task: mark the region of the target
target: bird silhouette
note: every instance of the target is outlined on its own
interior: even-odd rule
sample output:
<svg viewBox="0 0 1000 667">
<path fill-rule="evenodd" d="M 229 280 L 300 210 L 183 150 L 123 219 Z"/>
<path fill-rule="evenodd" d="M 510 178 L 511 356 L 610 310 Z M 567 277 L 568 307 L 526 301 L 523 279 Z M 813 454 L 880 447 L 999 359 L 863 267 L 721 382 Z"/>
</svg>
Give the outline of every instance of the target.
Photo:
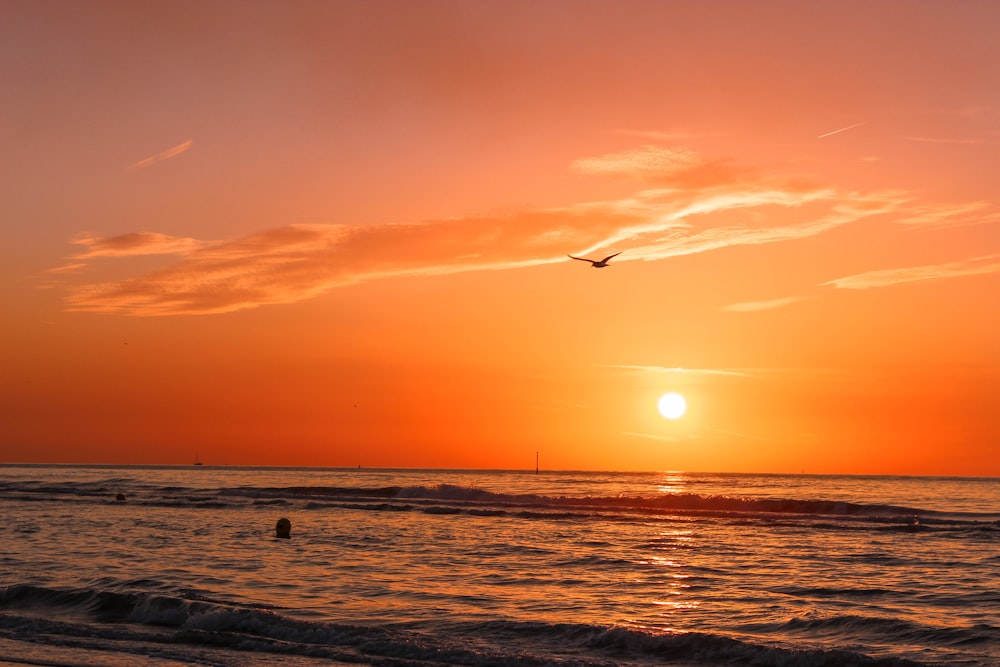
<svg viewBox="0 0 1000 667">
<path fill-rule="evenodd" d="M 622 253 L 618 252 L 608 256 L 600 260 L 595 260 L 567 255 L 572 259 L 582 261 L 590 262 L 593 268 L 603 268 L 608 266 L 608 262 L 614 257 Z"/>
</svg>

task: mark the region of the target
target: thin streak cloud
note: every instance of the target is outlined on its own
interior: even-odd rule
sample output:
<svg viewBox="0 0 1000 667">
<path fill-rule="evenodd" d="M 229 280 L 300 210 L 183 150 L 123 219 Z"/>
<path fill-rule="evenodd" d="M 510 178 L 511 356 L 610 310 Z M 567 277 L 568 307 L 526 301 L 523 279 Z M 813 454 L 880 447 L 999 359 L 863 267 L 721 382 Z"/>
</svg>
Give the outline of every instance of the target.
<svg viewBox="0 0 1000 667">
<path fill-rule="evenodd" d="M 926 137 L 924 136 L 909 136 L 904 138 L 908 141 L 921 143 L 944 144 L 969 145 L 974 145 L 984 143 L 980 140 L 965 138 Z"/>
<path fill-rule="evenodd" d="M 138 170 L 146 168 L 155 164 L 175 157 L 185 152 L 191 148 L 193 144 L 193 140 L 188 140 L 159 153 L 145 158 L 134 163 L 129 166 L 129 170 Z"/>
<path fill-rule="evenodd" d="M 842 133 L 861 126 L 865 124 L 865 122 L 859 122 L 854 124 L 831 131 L 818 135 L 816 139 L 821 139 Z"/>
<path fill-rule="evenodd" d="M 882 287 L 911 282 L 990 274 L 1000 272 L 1000 255 L 990 255 L 982 257 L 948 263 L 891 269 L 877 270 L 844 277 L 821 283 L 821 285 L 830 285 L 836 288 L 861 290 Z"/>
<path fill-rule="evenodd" d="M 732 376 L 737 377 L 753 377 L 752 374 L 741 370 L 729 369 L 697 369 L 674 367 L 667 367 L 651 365 L 606 365 L 602 367 L 630 370 L 637 370 L 646 372 L 661 373 L 671 373 L 697 375 Z"/>
<path fill-rule="evenodd" d="M 899 224 L 925 227 L 964 226 L 1000 222 L 1000 212 L 993 210 L 987 202 L 971 202 L 949 206 L 913 206 L 906 216 L 901 216 L 898 220 Z"/>
</svg>

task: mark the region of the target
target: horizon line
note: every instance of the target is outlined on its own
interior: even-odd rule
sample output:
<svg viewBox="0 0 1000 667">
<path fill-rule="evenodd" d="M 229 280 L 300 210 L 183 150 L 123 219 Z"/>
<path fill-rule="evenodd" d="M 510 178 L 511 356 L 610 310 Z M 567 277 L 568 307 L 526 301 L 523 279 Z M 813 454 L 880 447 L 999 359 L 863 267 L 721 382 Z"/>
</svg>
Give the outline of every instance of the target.
<svg viewBox="0 0 1000 667">
<path fill-rule="evenodd" d="M 37 467 L 122 468 L 160 468 L 201 470 L 214 469 L 280 469 L 358 471 L 471 472 L 503 472 L 535 474 L 535 468 L 492 468 L 456 467 L 309 465 L 240 464 L 146 463 L 79 463 L 57 462 L 0 462 L 0 467 Z M 919 473 L 835 472 L 792 472 L 721 470 L 628 469 L 568 468 L 539 468 L 539 473 L 642 474 L 730 475 L 735 476 L 876 477 L 921 478 L 951 478 L 1000 480 L 1000 475 Z"/>
</svg>

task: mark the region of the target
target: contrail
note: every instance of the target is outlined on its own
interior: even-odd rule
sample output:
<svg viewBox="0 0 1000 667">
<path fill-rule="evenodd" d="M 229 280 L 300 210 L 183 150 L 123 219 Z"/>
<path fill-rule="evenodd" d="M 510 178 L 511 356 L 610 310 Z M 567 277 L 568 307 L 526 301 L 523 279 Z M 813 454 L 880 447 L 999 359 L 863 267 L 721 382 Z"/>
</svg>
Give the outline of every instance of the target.
<svg viewBox="0 0 1000 667">
<path fill-rule="evenodd" d="M 138 161 L 129 166 L 129 170 L 135 170 L 144 168 L 161 161 L 169 159 L 178 155 L 188 150 L 193 144 L 193 140 L 188 140 L 169 149 L 157 154 Z"/>
<path fill-rule="evenodd" d="M 847 131 L 865 124 L 865 122 L 859 122 L 852 125 L 828 132 L 817 136 L 817 139 L 828 137 L 833 135 Z"/>
</svg>

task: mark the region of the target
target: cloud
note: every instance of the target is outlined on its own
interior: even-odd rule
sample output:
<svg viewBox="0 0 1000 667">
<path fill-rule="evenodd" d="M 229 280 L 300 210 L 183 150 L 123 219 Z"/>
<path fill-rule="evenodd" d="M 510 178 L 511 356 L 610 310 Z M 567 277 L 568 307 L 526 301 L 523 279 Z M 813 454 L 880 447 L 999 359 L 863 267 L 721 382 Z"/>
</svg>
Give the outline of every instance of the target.
<svg viewBox="0 0 1000 667">
<path fill-rule="evenodd" d="M 44 273 L 51 275 L 81 273 L 96 259 L 109 258 L 139 257 L 161 255 L 186 255 L 211 243 L 192 238 L 176 237 L 154 232 L 135 232 L 112 237 L 102 237 L 88 233 L 81 234 L 71 241 L 74 245 L 83 246 L 84 250 L 70 257 L 65 264 L 49 269 Z"/>
<path fill-rule="evenodd" d="M 788 297 L 764 301 L 745 302 L 727 305 L 722 309 L 732 312 L 754 312 L 777 309 L 802 300 L 802 297 Z"/>
<path fill-rule="evenodd" d="M 74 239 L 73 243 L 84 246 L 86 251 L 75 256 L 76 259 L 87 259 L 101 257 L 117 257 L 166 254 L 186 254 L 205 245 L 205 242 L 190 238 L 181 238 L 153 232 L 136 232 L 108 238 L 103 238 L 89 234 L 83 234 Z"/>
<path fill-rule="evenodd" d="M 727 160 L 706 160 L 696 152 L 684 147 L 666 147 L 655 145 L 646 145 L 636 149 L 577 160 L 571 164 L 571 169 L 580 173 L 592 175 L 617 175 L 655 183 L 673 188 L 700 189 L 719 188 L 739 182 L 755 181 L 758 176 L 751 170 L 737 167 Z"/>
<path fill-rule="evenodd" d="M 793 241 L 812 237 L 865 218 L 891 213 L 902 214 L 908 203 L 902 194 L 843 192 L 793 180 L 763 177 L 748 169 L 735 167 L 724 161 L 707 161 L 686 149 L 662 149 L 646 145 L 637 150 L 575 162 L 594 173 L 640 172 L 656 184 L 622 199 L 579 203 L 559 208 L 527 209 L 504 215 L 431 220 L 402 224 L 366 225 L 285 225 L 240 238 L 210 241 L 145 231 L 106 237 L 82 235 L 73 242 L 84 248 L 61 269 L 86 274 L 85 265 L 124 257 L 175 256 L 173 264 L 116 281 L 92 282 L 71 288 L 65 300 L 70 310 L 143 316 L 222 313 L 269 304 L 298 302 L 337 288 L 389 277 L 441 275 L 472 271 L 517 269 L 568 261 L 565 256 L 628 249 L 615 262 L 652 261 L 727 248 Z"/>
<path fill-rule="evenodd" d="M 889 286 L 903 283 L 927 280 L 933 280 L 994 273 L 1000 272 L 1000 255 L 991 255 L 971 259 L 940 264 L 870 271 L 828 281 L 820 284 L 846 289 L 866 289 Z"/>
<path fill-rule="evenodd" d="M 944 205 L 932 206 L 915 204 L 909 207 L 905 215 L 901 216 L 896 220 L 899 224 L 930 227 L 953 226 L 962 226 L 1000 222 L 1000 212 L 995 210 L 986 202 L 979 201 L 957 204 L 949 206 Z"/>
<path fill-rule="evenodd" d="M 699 231 L 690 228 L 682 230 L 674 229 L 667 234 L 635 236 L 638 241 L 649 239 L 649 243 L 632 247 L 630 254 L 652 260 L 695 254 L 735 246 L 758 245 L 809 238 L 861 219 L 894 211 L 899 204 L 892 195 L 872 195 L 842 194 L 831 190 L 817 189 L 810 190 L 792 185 L 761 184 L 753 188 L 734 187 L 714 193 L 703 193 L 688 206 L 682 208 L 672 215 L 684 221 L 696 216 L 740 209 L 752 209 L 765 215 L 766 219 L 777 219 L 784 209 L 799 209 L 801 214 L 787 224 L 750 224 L 707 226 Z"/>
<path fill-rule="evenodd" d="M 617 364 L 613 365 L 606 365 L 602 367 L 657 373 L 684 374 L 707 376 L 713 375 L 720 376 L 748 377 L 752 377 L 752 374 L 743 370 L 733 369 L 694 369 L 675 367 L 667 367 L 651 365 L 628 365 Z"/>
<path fill-rule="evenodd" d="M 193 140 L 187 140 L 162 152 L 135 162 L 128 167 L 129 170 L 137 170 L 142 169 L 177 156 L 185 152 L 191 148 L 193 144 Z"/>
<path fill-rule="evenodd" d="M 665 174 L 687 170 L 702 163 L 700 156 L 691 150 L 681 147 L 670 148 L 654 145 L 647 145 L 637 149 L 577 160 L 571 166 L 576 171 L 593 174 L 620 174 L 636 176 L 655 175 L 660 178 Z"/>
<path fill-rule="evenodd" d="M 865 124 L 865 122 L 859 122 L 848 126 L 844 127 L 818 135 L 816 139 L 820 139 L 832 136 L 856 128 Z"/>
<path fill-rule="evenodd" d="M 975 145 L 983 143 L 982 141 L 976 139 L 966 138 L 945 138 L 918 136 L 908 136 L 903 139 L 913 142 L 941 144 L 966 145 Z"/>
<path fill-rule="evenodd" d="M 51 274 L 69 273 L 79 271 L 87 267 L 87 264 L 83 262 L 70 262 L 61 266 L 55 267 L 47 270 L 46 273 Z"/>
</svg>

